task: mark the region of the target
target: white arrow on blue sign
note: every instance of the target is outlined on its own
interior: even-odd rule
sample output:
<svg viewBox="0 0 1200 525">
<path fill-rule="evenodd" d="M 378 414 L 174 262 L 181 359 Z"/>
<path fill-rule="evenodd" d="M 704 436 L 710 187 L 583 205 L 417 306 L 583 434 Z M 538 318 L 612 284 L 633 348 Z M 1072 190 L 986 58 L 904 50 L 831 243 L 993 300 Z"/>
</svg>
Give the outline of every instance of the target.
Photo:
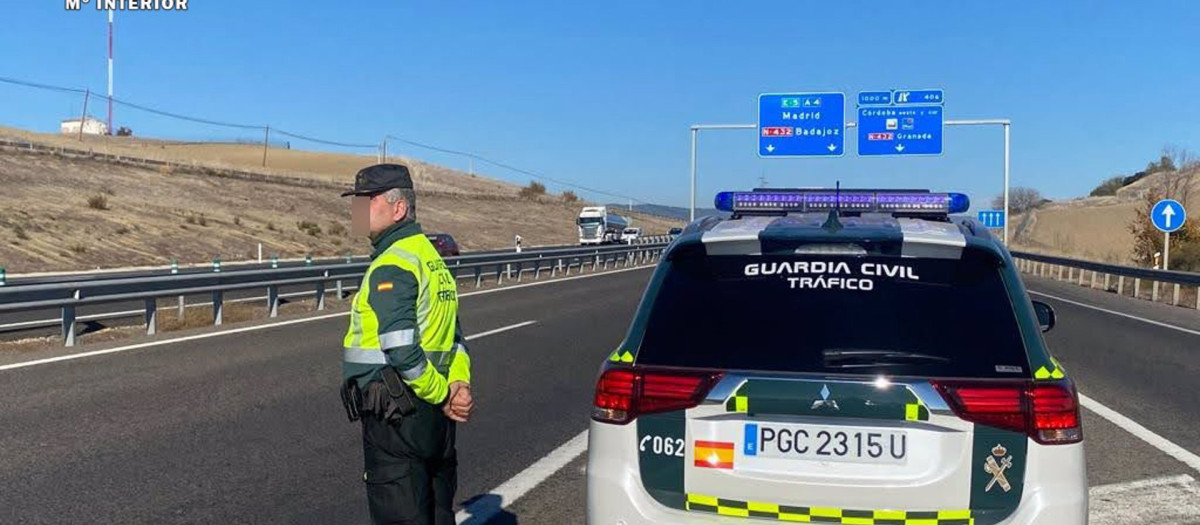
<svg viewBox="0 0 1200 525">
<path fill-rule="evenodd" d="M 1003 210 L 982 210 L 978 212 L 978 220 L 985 228 L 1003 228 L 1005 223 L 1005 215 Z"/>
<path fill-rule="evenodd" d="M 1185 222 L 1187 214 L 1185 209 L 1179 202 L 1172 199 L 1164 199 L 1155 204 L 1150 214 L 1153 225 L 1158 229 L 1166 233 L 1170 233 L 1179 230 Z"/>
</svg>

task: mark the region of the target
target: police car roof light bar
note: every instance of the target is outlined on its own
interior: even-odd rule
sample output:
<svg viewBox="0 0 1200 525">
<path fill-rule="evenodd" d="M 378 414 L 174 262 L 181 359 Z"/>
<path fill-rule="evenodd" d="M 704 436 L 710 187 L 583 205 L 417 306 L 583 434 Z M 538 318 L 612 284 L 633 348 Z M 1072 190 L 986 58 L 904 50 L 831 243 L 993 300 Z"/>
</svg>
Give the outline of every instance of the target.
<svg viewBox="0 0 1200 525">
<path fill-rule="evenodd" d="M 960 193 L 935 193 L 917 190 L 899 192 L 883 190 L 800 190 L 760 191 L 745 192 L 719 192 L 714 199 L 715 207 L 721 211 L 737 213 L 742 212 L 793 212 L 797 213 L 827 211 L 836 208 L 849 212 L 952 214 L 966 212 L 970 205 L 968 196 Z"/>
</svg>

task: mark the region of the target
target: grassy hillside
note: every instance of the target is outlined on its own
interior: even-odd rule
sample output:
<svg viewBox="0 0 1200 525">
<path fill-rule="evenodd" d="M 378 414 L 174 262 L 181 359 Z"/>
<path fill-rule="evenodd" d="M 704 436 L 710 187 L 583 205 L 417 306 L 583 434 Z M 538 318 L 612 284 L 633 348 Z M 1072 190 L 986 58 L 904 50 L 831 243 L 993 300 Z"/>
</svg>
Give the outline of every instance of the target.
<svg viewBox="0 0 1200 525">
<path fill-rule="evenodd" d="M 1129 227 L 1135 217 L 1135 210 L 1146 192 L 1160 181 L 1164 174 L 1155 173 L 1118 190 L 1114 196 L 1082 198 L 1048 204 L 1025 214 L 1016 215 L 1011 223 L 1013 227 L 1013 248 L 1041 253 L 1121 264 L 1130 264 L 1134 238 Z M 1189 173 L 1192 196 L 1200 196 L 1200 170 Z"/>
<path fill-rule="evenodd" d="M 223 261 L 254 259 L 260 241 L 265 253 L 282 257 L 327 256 L 368 252 L 368 240 L 350 237 L 348 201 L 337 194 L 351 183 L 355 170 L 375 162 L 376 158 L 282 150 L 268 153 L 299 163 L 304 159 L 314 159 L 302 173 L 253 170 L 268 176 L 254 178 L 215 175 L 201 170 L 134 167 L 98 160 L 0 148 L 0 235 L 0 266 L 13 273 L 167 264 L 173 259 L 183 262 L 203 262 L 219 255 Z M 454 234 L 465 251 L 511 247 L 514 234 L 521 234 L 525 246 L 571 244 L 578 240 L 574 221 L 582 203 L 567 203 L 555 195 L 528 200 L 517 197 L 517 186 L 425 164 L 417 164 L 418 218 L 427 230 Z M 163 146 L 157 154 L 182 161 L 186 150 L 197 156 L 185 160 L 202 165 L 224 165 L 249 170 L 248 158 L 237 153 L 248 146 Z M 678 222 L 633 214 L 634 221 L 651 233 L 664 232 Z M 99 138 L 110 151 L 152 146 L 111 144 L 119 139 Z M 77 141 L 65 146 L 79 148 Z"/>
</svg>

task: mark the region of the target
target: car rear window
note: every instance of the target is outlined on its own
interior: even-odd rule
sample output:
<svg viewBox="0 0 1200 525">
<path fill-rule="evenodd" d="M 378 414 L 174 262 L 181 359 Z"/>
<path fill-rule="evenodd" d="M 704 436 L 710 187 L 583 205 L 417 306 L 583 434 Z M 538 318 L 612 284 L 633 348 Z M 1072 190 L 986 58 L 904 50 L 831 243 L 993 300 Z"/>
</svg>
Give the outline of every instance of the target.
<svg viewBox="0 0 1200 525">
<path fill-rule="evenodd" d="M 994 258 L 968 249 L 961 259 L 922 259 L 876 256 L 691 256 L 670 261 L 664 279 L 652 300 L 637 360 L 641 364 L 722 369 L 864 375 L 911 375 L 933 377 L 1027 377 L 1031 374 L 1015 314 Z"/>
</svg>

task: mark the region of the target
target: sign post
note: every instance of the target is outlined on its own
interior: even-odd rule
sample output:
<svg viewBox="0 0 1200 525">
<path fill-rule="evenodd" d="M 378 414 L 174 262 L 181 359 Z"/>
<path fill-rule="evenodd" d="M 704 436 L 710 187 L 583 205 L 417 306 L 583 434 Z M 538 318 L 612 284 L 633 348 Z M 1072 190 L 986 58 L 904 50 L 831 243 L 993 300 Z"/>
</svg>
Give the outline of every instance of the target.
<svg viewBox="0 0 1200 525">
<path fill-rule="evenodd" d="M 1169 250 L 1170 234 L 1180 229 L 1186 220 L 1187 214 L 1182 204 L 1172 199 L 1163 199 L 1156 203 L 1151 211 L 1150 216 L 1153 225 L 1165 234 L 1164 242 L 1162 270 L 1169 270 Z"/>
</svg>

